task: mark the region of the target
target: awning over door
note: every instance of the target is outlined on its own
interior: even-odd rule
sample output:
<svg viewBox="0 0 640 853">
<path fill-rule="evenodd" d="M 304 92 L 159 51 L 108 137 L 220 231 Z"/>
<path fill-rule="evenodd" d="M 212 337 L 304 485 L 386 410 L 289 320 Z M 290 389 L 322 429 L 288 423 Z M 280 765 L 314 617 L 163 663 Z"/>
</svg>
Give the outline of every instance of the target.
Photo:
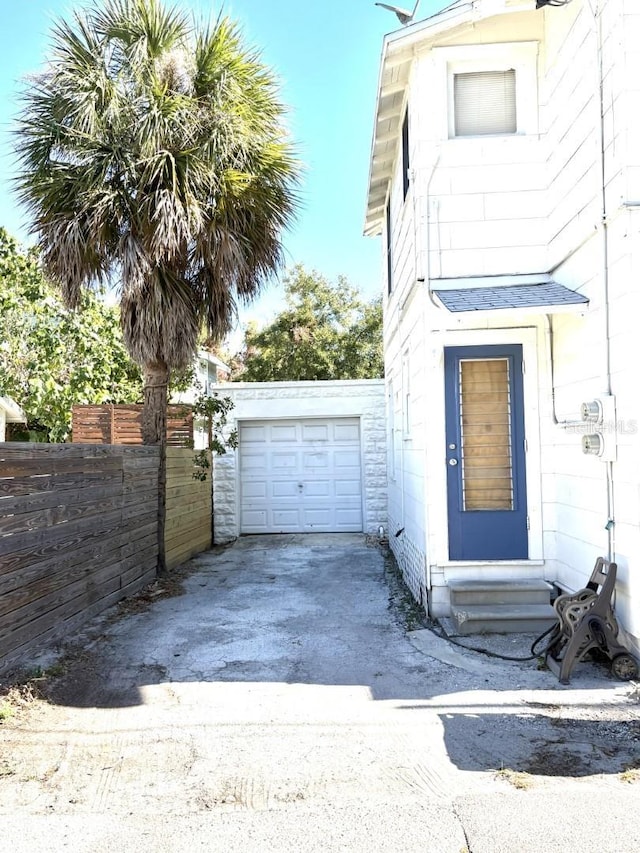
<svg viewBox="0 0 640 853">
<path fill-rule="evenodd" d="M 436 286 L 433 290 L 433 294 L 444 308 L 452 313 L 491 311 L 517 310 L 530 312 L 553 313 L 566 310 L 583 310 L 588 307 L 589 300 L 581 294 L 553 281 L 536 283 L 470 287 L 448 287 L 440 289 Z"/>
</svg>

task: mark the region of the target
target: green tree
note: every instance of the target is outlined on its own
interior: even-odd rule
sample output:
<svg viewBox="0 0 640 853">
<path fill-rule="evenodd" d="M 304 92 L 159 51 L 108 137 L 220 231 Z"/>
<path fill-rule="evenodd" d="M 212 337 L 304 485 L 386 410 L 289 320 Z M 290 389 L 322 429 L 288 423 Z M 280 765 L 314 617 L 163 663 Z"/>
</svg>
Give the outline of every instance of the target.
<svg viewBox="0 0 640 853">
<path fill-rule="evenodd" d="M 234 376 L 234 380 L 249 381 L 322 380 L 375 378 L 383 376 L 382 329 L 382 300 L 363 301 L 358 291 L 340 276 L 335 285 L 316 272 L 309 272 L 298 264 L 285 279 L 286 308 L 264 329 L 251 324 L 246 330 L 242 355 L 243 369 Z"/>
<path fill-rule="evenodd" d="M 121 403 L 139 399 L 142 392 L 140 371 L 129 357 L 123 343 L 117 309 L 106 305 L 92 293 L 82 294 L 82 312 L 69 311 L 43 275 L 36 250 L 25 251 L 0 227 L 0 395 L 13 396 L 28 416 L 27 428 L 48 441 L 64 441 L 69 437 L 72 405 L 76 403 Z"/>
</svg>

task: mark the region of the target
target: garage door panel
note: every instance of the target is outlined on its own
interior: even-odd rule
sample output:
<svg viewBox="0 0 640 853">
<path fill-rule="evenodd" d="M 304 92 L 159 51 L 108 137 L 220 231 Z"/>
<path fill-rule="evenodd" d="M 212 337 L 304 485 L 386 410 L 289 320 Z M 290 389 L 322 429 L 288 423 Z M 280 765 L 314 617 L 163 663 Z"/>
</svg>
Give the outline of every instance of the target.
<svg viewBox="0 0 640 853">
<path fill-rule="evenodd" d="M 336 419 L 250 422 L 240 425 L 241 533 L 293 532 L 348 532 L 362 530 L 362 497 L 359 419 Z"/>
<path fill-rule="evenodd" d="M 303 454 L 303 468 L 306 472 L 309 469 L 321 469 L 321 470 L 329 468 L 330 462 L 330 458 L 328 452 L 312 452 Z"/>
<path fill-rule="evenodd" d="M 337 442 L 343 441 L 354 442 L 354 441 L 359 443 L 359 427 L 357 423 L 353 424 L 342 424 L 336 423 L 334 426 L 334 441 Z"/>
<path fill-rule="evenodd" d="M 335 495 L 338 497 L 351 497 L 351 496 L 360 498 L 361 492 L 361 485 L 359 480 L 340 480 L 335 483 Z"/>
<path fill-rule="evenodd" d="M 314 425 L 304 424 L 302 428 L 302 438 L 303 442 L 310 441 L 319 441 L 328 442 L 330 437 L 330 430 L 328 424 Z"/>
<path fill-rule="evenodd" d="M 314 509 L 308 509 L 304 510 L 304 523 L 307 528 L 324 528 L 332 522 L 332 514 L 330 508 L 316 508 Z"/>
<path fill-rule="evenodd" d="M 242 429 L 242 437 L 243 443 L 255 442 L 263 444 L 266 439 L 267 435 L 267 428 L 264 426 L 244 426 Z"/>
<path fill-rule="evenodd" d="M 340 530 L 350 531 L 354 529 L 354 525 L 361 524 L 361 513 L 360 509 L 352 508 L 353 509 L 341 508 L 336 508 L 336 518 Z"/>
<path fill-rule="evenodd" d="M 241 472 L 250 472 L 254 474 L 260 472 L 262 477 L 267 469 L 267 459 L 263 453 L 253 453 L 245 451 L 241 456 L 240 465 Z"/>
<path fill-rule="evenodd" d="M 276 527 L 280 527 L 299 528 L 300 524 L 300 515 L 299 510 L 295 508 L 283 509 L 274 510 L 272 515 L 273 523 Z"/>
<path fill-rule="evenodd" d="M 272 498 L 293 498 L 297 499 L 299 494 L 299 485 L 297 481 L 272 481 L 270 493 Z"/>
<path fill-rule="evenodd" d="M 253 510 L 244 508 L 241 514 L 242 527 L 248 527 L 255 528 L 255 532 L 267 532 L 268 528 L 267 521 L 267 512 L 264 510 Z"/>
<path fill-rule="evenodd" d="M 246 499 L 254 499 L 264 501 L 268 494 L 268 485 L 266 481 L 254 480 L 256 481 L 246 481 L 244 485 L 243 494 Z"/>
<path fill-rule="evenodd" d="M 349 451 L 335 451 L 334 458 L 335 467 L 341 469 L 350 468 L 360 470 L 360 456 L 359 452 Z"/>
<path fill-rule="evenodd" d="M 281 472 L 285 470 L 289 472 L 297 470 L 299 465 L 299 457 L 297 453 L 274 452 L 271 457 L 271 463 L 270 467 L 273 472 Z"/>
<path fill-rule="evenodd" d="M 294 424 L 288 424 L 286 425 L 273 425 L 270 430 L 271 441 L 276 442 L 297 442 L 298 438 L 298 427 Z"/>
<path fill-rule="evenodd" d="M 331 498 L 333 495 L 333 482 L 327 480 L 312 481 L 304 481 L 301 495 L 305 501 L 318 498 Z"/>
</svg>

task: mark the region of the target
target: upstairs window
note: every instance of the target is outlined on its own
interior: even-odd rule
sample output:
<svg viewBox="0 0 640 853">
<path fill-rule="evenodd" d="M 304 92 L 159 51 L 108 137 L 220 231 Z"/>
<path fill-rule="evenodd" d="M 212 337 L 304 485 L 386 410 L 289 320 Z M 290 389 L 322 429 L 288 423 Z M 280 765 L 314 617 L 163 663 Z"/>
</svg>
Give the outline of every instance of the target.
<svg viewBox="0 0 640 853">
<path fill-rule="evenodd" d="M 486 137 L 512 137 L 537 135 L 539 131 L 538 114 L 538 72 L 537 68 L 538 42 L 519 42 L 437 47 L 433 49 L 434 65 L 434 83 L 439 78 L 442 82 L 442 88 L 434 87 L 433 100 L 433 112 L 437 130 L 443 139 L 481 140 L 483 145 Z"/>
<path fill-rule="evenodd" d="M 392 238 L 391 215 L 391 199 L 389 198 L 386 209 L 386 255 L 387 277 L 387 292 L 390 296 L 393 288 L 392 275 Z"/>
<path fill-rule="evenodd" d="M 406 199 L 408 192 L 410 180 L 410 171 L 409 136 L 409 121 L 408 108 L 404 117 L 402 128 L 402 154 L 403 186 L 403 199 Z"/>
<path fill-rule="evenodd" d="M 518 132 L 516 102 L 516 73 L 514 69 L 499 71 L 478 71 L 467 73 L 454 73 L 453 80 L 454 133 L 455 137 L 514 134 Z"/>
</svg>

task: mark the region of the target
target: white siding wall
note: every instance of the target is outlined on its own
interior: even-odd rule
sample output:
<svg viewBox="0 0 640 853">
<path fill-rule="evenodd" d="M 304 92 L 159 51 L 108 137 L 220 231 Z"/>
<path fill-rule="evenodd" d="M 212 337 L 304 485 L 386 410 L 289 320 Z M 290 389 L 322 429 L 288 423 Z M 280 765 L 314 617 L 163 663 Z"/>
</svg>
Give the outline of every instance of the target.
<svg viewBox="0 0 640 853">
<path fill-rule="evenodd" d="M 406 202 L 402 202 L 400 171 L 397 165 L 391 192 L 393 235 L 394 291 L 385 304 L 386 371 L 393 390 L 395 456 L 389 488 L 390 543 L 417 599 L 429 581 L 434 586 L 431 604 L 435 613 L 446 612 L 446 583 L 465 569 L 448 563 L 445 512 L 443 346 L 522 341 L 536 377 L 524 375 L 529 446 L 528 481 L 531 518 L 530 567 L 511 566 L 512 577 L 542 575 L 572 591 L 585 585 L 597 556 L 608 554 L 607 464 L 581 453 L 582 426 L 564 427 L 553 424 L 549 325 L 545 316 L 454 318 L 432 304 L 422 279 L 550 271 L 556 280 L 588 296 L 591 305 L 585 315 L 557 314 L 553 319 L 556 415 L 561 420 L 579 420 L 581 402 L 606 393 L 609 356 L 612 388 L 617 400 L 618 456 L 613 466 L 614 554 L 619 566 L 616 610 L 631 645 L 640 651 L 640 472 L 640 396 L 638 389 L 640 287 L 640 10 L 635 0 L 603 0 L 601 6 L 606 207 L 608 219 L 608 283 L 604 276 L 598 37 L 588 1 L 577 0 L 566 7 L 479 23 L 473 30 L 473 43 L 541 40 L 537 61 L 540 137 L 447 140 L 443 63 L 431 49 L 417 55 L 410 83 L 411 163 L 416 175 Z M 412 424 L 409 437 L 402 434 L 403 356 L 409 352 Z M 470 44 L 469 32 L 444 36 L 441 45 Z M 495 576 L 491 565 L 473 568 L 477 577 Z"/>
<path fill-rule="evenodd" d="M 618 456 L 612 467 L 613 481 L 614 556 L 619 566 L 616 607 L 620 621 L 633 636 L 629 639 L 638 650 L 640 630 L 637 602 L 640 591 L 635 564 L 640 553 L 640 442 L 637 428 L 639 413 L 636 366 L 640 355 L 640 345 L 635 322 L 640 306 L 636 277 L 639 263 L 638 214 L 624 209 L 640 155 L 629 143 L 638 126 L 638 100 L 628 96 L 637 86 L 637 78 L 629 78 L 628 69 L 636 58 L 637 42 L 629 43 L 638 14 L 623 15 L 626 0 L 609 0 L 602 5 L 602 63 L 604 75 L 604 137 L 599 133 L 598 34 L 588 3 L 573 4 L 546 18 L 547 26 L 543 121 L 548 134 L 549 203 L 552 226 L 551 255 L 554 278 L 590 298 L 590 309 L 584 317 L 557 316 L 554 320 L 556 406 L 559 420 L 579 418 L 580 403 L 606 393 L 608 387 L 607 364 L 610 358 L 611 386 L 617 402 Z M 554 427 L 548 417 L 543 419 L 543 486 L 545 497 L 545 552 L 549 574 L 564 587 L 573 591 L 583 586 L 598 555 L 607 555 L 608 539 L 607 464 L 581 452 L 581 429 Z M 608 272 L 605 276 L 605 245 L 602 227 L 601 165 L 600 151 L 605 150 Z"/>
<path fill-rule="evenodd" d="M 539 272 L 546 268 L 547 224 L 545 217 L 545 191 L 544 154 L 537 132 L 537 107 L 530 102 L 536 98 L 537 43 L 542 37 L 542 15 L 523 14 L 506 22 L 500 18 L 485 22 L 474 29 L 472 40 L 466 31 L 461 35 L 446 34 L 418 58 L 413 78 L 422 97 L 412 97 L 414 132 L 420 139 L 416 159 L 418 193 L 422 200 L 422 217 L 427 228 L 428 258 L 424 264 L 432 278 Z M 449 138 L 449 112 L 448 72 L 459 62 L 491 62 L 491 57 L 500 53 L 500 44 L 518 60 L 519 51 L 526 55 L 526 66 L 533 66 L 533 91 L 527 90 L 518 103 L 519 113 L 531 112 L 530 133 L 511 137 Z M 521 42 L 523 47 L 509 47 Z"/>
<path fill-rule="evenodd" d="M 386 461 L 387 447 L 384 380 L 348 380 L 342 381 L 248 383 L 234 383 L 223 386 L 222 392 L 234 402 L 227 427 L 227 433 L 236 428 L 239 421 L 245 420 L 360 417 L 363 480 L 364 518 L 365 532 L 377 535 L 379 526 L 387 527 L 387 480 Z M 239 535 L 239 473 L 237 452 L 229 451 L 214 459 L 214 535 L 216 544 L 232 541 Z"/>
<path fill-rule="evenodd" d="M 387 406 L 392 412 L 388 429 L 393 429 L 393 437 L 388 440 L 394 457 L 388 461 L 390 474 L 388 496 L 389 542 L 406 582 L 416 599 L 426 601 L 426 542 L 427 538 L 425 496 L 426 473 L 424 466 L 428 416 L 426 377 L 426 343 L 423 327 L 423 289 L 415 284 L 421 276 L 421 216 L 417 203 L 415 177 L 411 180 L 407 197 L 403 199 L 402 162 L 398 155 L 390 195 L 392 238 L 393 290 L 384 303 L 385 369 L 387 387 Z M 410 164 L 420 166 L 416 141 L 420 139 L 418 114 L 414 104 L 410 102 Z M 407 420 L 407 394 L 409 399 Z"/>
</svg>

